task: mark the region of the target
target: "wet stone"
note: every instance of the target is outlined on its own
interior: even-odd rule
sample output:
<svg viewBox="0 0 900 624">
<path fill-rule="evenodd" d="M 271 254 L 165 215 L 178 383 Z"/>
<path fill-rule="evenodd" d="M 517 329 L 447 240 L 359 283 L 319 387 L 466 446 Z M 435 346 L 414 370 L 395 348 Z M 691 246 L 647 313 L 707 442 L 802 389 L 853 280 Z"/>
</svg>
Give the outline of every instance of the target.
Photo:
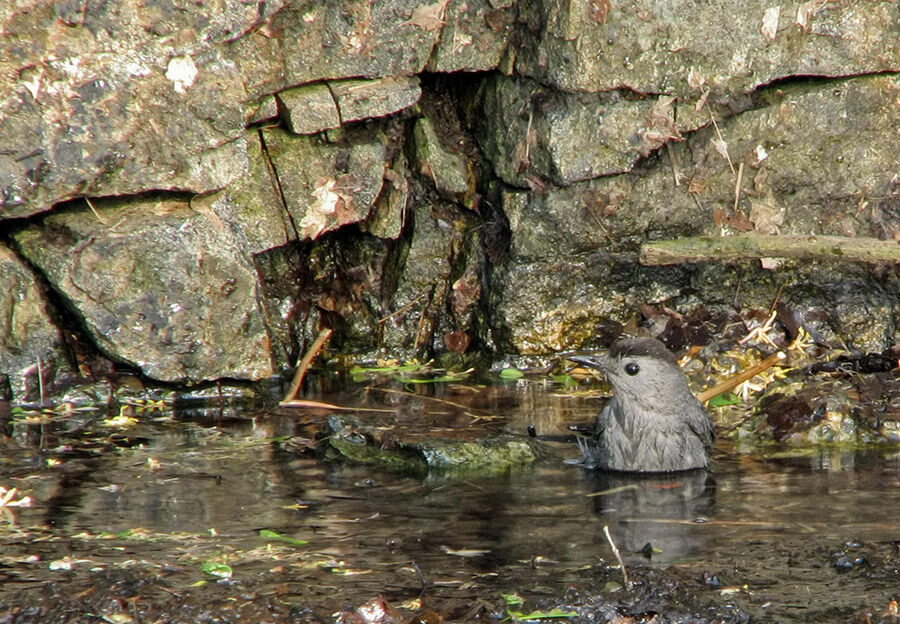
<svg viewBox="0 0 900 624">
<path fill-rule="evenodd" d="M 5 311 L 0 316 L 0 400 L 10 400 L 21 403 L 38 402 L 41 398 L 41 390 L 45 388 L 48 393 L 54 388 L 57 378 L 71 377 L 72 373 L 68 365 L 61 334 L 51 318 L 46 297 L 32 272 L 6 247 L 0 244 L 0 310 Z"/>
<path fill-rule="evenodd" d="M 475 194 L 475 180 L 469 164 L 462 154 L 452 152 L 442 146 L 433 121 L 427 117 L 422 117 L 417 121 L 413 132 L 419 169 L 424 175 L 432 180 L 439 191 L 448 198 L 458 198 L 463 201 Z"/>
<path fill-rule="evenodd" d="M 209 378 L 258 379 L 272 375 L 273 367 L 255 267 L 241 249 L 241 245 L 214 217 L 193 211 L 186 201 L 95 200 L 96 214 L 88 209 L 63 212 L 48 217 L 40 227 L 34 226 L 17 233 L 15 239 L 28 259 L 43 271 L 54 288 L 72 306 L 78 309 L 85 327 L 99 348 L 112 358 L 130 364 L 149 377 L 162 381 L 187 383 Z"/>
<path fill-rule="evenodd" d="M 383 117 L 397 112 L 414 105 L 422 95 L 418 77 L 414 76 L 396 76 L 372 80 L 347 80 L 334 82 L 329 84 L 339 109 L 341 118 L 344 123 L 369 118 Z"/>
<path fill-rule="evenodd" d="M 324 83 L 316 83 L 282 91 L 276 95 L 279 106 L 283 111 L 284 119 L 288 129 L 295 134 L 301 135 L 314 134 L 325 130 L 341 127 L 341 118 L 334 97 L 329 87 Z"/>
<path fill-rule="evenodd" d="M 266 128 L 261 132 L 267 153 L 278 173 L 278 182 L 289 213 L 297 230 L 299 239 L 314 239 L 329 231 L 350 223 L 356 223 L 366 218 L 379 195 L 383 184 L 388 155 L 388 137 L 377 124 L 371 128 L 349 128 L 334 140 L 328 141 L 312 136 L 296 136 L 278 128 Z"/>
</svg>

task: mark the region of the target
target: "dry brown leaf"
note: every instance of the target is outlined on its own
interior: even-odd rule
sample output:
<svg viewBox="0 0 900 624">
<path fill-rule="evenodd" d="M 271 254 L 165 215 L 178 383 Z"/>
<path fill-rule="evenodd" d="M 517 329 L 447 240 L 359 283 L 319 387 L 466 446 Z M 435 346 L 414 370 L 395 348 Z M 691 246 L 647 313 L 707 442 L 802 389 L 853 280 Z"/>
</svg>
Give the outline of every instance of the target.
<svg viewBox="0 0 900 624">
<path fill-rule="evenodd" d="M 413 9 L 411 18 L 406 23 L 422 28 L 428 31 L 433 31 L 439 29 L 445 24 L 444 17 L 444 11 L 449 0 L 439 0 L 433 4 L 420 6 Z"/>
<path fill-rule="evenodd" d="M 481 292 L 480 284 L 474 279 L 464 276 L 455 281 L 452 287 L 451 301 L 453 310 L 457 317 L 463 317 L 468 311 L 479 299 Z"/>
<path fill-rule="evenodd" d="M 770 188 L 764 197 L 750 199 L 751 208 L 749 217 L 758 232 L 765 234 L 778 234 L 784 222 L 785 212 L 784 208 L 778 205 Z"/>
<path fill-rule="evenodd" d="M 727 226 L 739 231 L 750 231 L 754 229 L 753 224 L 744 214 L 739 211 L 731 211 L 715 207 L 713 210 L 713 218 L 714 224 L 718 227 Z"/>
<path fill-rule="evenodd" d="M 673 96 L 660 96 L 649 111 L 641 137 L 645 155 L 671 140 L 681 141 L 683 139 L 674 120 L 674 104 L 677 98 Z"/>
<path fill-rule="evenodd" d="M 464 353 L 468 347 L 470 342 L 470 337 L 466 332 L 459 330 L 451 332 L 446 332 L 443 337 L 444 343 L 448 350 L 458 353 Z"/>
</svg>

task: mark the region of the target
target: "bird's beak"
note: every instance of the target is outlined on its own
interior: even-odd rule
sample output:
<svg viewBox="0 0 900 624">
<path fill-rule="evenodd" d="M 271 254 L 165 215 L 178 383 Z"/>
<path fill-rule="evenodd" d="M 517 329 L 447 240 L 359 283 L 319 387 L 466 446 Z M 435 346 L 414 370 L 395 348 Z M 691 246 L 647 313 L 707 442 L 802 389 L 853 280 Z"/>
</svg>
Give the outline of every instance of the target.
<svg viewBox="0 0 900 624">
<path fill-rule="evenodd" d="M 576 355 L 572 356 L 567 356 L 567 359 L 586 367 L 593 368 L 603 371 L 606 369 L 606 358 L 603 356 L 587 356 Z"/>
</svg>

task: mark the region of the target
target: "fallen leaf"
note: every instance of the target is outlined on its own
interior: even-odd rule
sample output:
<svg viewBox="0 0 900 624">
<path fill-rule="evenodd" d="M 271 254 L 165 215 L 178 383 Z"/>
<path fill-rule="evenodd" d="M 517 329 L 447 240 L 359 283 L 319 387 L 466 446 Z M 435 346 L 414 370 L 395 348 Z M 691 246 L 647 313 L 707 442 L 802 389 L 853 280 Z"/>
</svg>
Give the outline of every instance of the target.
<svg viewBox="0 0 900 624">
<path fill-rule="evenodd" d="M 459 330 L 451 332 L 446 332 L 443 338 L 446 348 L 451 351 L 458 353 L 464 353 L 468 347 L 470 342 L 470 337 L 466 332 Z"/>
<path fill-rule="evenodd" d="M 660 96 L 651 108 L 647 116 L 641 135 L 644 154 L 651 152 L 671 140 L 681 141 L 683 139 L 674 120 L 674 104 L 677 98 L 673 96 Z"/>
<path fill-rule="evenodd" d="M 767 189 L 766 195 L 762 197 L 752 198 L 750 200 L 751 207 L 749 217 L 758 232 L 766 234 L 778 234 L 784 222 L 785 212 L 783 207 L 779 206 L 771 189 Z"/>
<path fill-rule="evenodd" d="M 692 89 L 696 89 L 704 85 L 706 81 L 705 79 L 695 67 L 691 66 L 688 73 L 687 80 L 688 86 Z"/>
<path fill-rule="evenodd" d="M 455 281 L 452 287 L 451 302 L 454 313 L 457 317 L 461 317 L 466 314 L 473 304 L 477 302 L 481 293 L 480 285 L 475 278 L 470 279 L 465 276 Z"/>
<path fill-rule="evenodd" d="M 441 27 L 445 24 L 444 17 L 444 11 L 449 0 L 437 0 L 439 1 L 431 5 L 420 6 L 413 9 L 412 16 L 406 23 L 422 28 L 428 31 L 434 31 Z"/>
<path fill-rule="evenodd" d="M 717 227 L 728 226 L 740 231 L 750 231 L 754 229 L 753 224 L 750 220 L 739 211 L 730 211 L 715 207 L 713 209 L 713 219 L 714 223 Z"/>
</svg>

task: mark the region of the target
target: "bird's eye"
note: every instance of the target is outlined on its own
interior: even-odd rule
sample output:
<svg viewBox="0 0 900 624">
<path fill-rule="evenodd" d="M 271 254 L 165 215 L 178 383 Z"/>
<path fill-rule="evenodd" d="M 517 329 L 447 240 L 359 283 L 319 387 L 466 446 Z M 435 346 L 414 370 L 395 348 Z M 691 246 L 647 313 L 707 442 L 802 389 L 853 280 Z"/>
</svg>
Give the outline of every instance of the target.
<svg viewBox="0 0 900 624">
<path fill-rule="evenodd" d="M 637 375 L 640 370 L 640 366 L 634 362 L 630 362 L 625 365 L 624 369 L 627 374 L 631 376 Z"/>
</svg>

